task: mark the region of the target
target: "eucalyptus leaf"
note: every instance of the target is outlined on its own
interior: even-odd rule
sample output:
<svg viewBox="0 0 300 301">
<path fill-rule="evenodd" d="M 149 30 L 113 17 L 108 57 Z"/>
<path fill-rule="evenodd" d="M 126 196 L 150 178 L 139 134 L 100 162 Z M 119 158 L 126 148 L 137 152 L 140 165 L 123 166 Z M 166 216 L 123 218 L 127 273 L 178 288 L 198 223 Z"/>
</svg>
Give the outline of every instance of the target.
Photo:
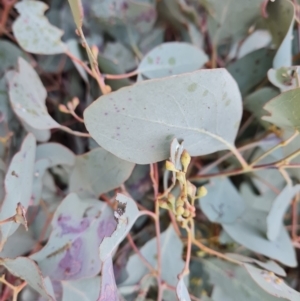
<svg viewBox="0 0 300 301">
<path fill-rule="evenodd" d="M 270 294 L 274 296 L 282 298 L 286 300 L 296 301 L 300 300 L 300 293 L 296 291 L 287 285 L 285 283 L 282 279 L 279 278 L 274 275 L 248 264 L 245 264 L 244 266 L 255 282 L 262 288 Z"/>
<path fill-rule="evenodd" d="M 90 301 L 97 300 L 97 299 L 100 294 L 100 288 L 101 278 L 98 276 L 92 278 L 82 279 L 75 281 L 63 281 L 62 284 L 63 290 L 63 294 L 62 301 L 67 301 L 71 300 L 76 301 Z"/>
<path fill-rule="evenodd" d="M 188 291 L 183 280 L 184 279 L 180 279 L 177 285 L 176 290 L 176 291 L 179 301 L 191 301 Z"/>
<path fill-rule="evenodd" d="M 295 8 L 292 2 L 288 0 L 277 0 L 275 1 L 269 1 L 267 8 L 268 17 L 266 21 L 266 26 L 270 31 L 273 38 L 273 42 L 278 49 L 274 58 L 273 65 L 274 68 L 287 67 L 291 66 L 292 62 L 292 41 L 294 21 Z"/>
<path fill-rule="evenodd" d="M 149 79 L 158 78 L 194 71 L 201 68 L 208 60 L 208 58 L 204 51 L 192 45 L 187 43 L 177 42 L 168 42 L 160 45 L 153 49 L 148 53 L 144 56 L 138 68 L 141 73 Z"/>
<path fill-rule="evenodd" d="M 111 209 L 104 203 L 94 199 L 88 199 L 80 200 L 76 194 L 71 193 L 64 199 L 58 207 L 52 219 L 52 233 L 46 245 L 38 252 L 30 256 L 30 257 L 37 262 L 44 275 L 56 280 L 77 280 L 95 276 L 99 273 L 101 266 L 101 262 L 99 258 L 98 247 L 105 236 L 109 236 L 114 230 L 116 226 L 116 222 L 113 218 Z"/>
<path fill-rule="evenodd" d="M 74 20 L 75 24 L 76 24 L 77 28 L 81 28 L 82 27 L 83 19 L 83 9 L 82 5 L 81 0 L 68 0 L 69 4 L 70 5 Z"/>
<path fill-rule="evenodd" d="M 262 119 L 276 125 L 281 128 L 289 130 L 295 130 L 300 131 L 300 121 L 299 117 L 300 107 L 300 102 L 298 101 L 300 94 L 300 88 L 295 88 L 297 89 L 290 90 L 282 93 L 278 96 L 269 101 L 263 108 L 268 112 L 270 116 L 263 116 Z"/>
<path fill-rule="evenodd" d="M 117 217 L 115 211 L 115 216 L 118 221 L 117 226 L 115 230 L 110 237 L 105 237 L 101 243 L 99 250 L 99 254 L 100 258 L 103 262 L 112 255 L 112 253 L 120 242 L 123 240 L 130 230 L 136 220 L 140 215 L 140 213 L 135 202 L 130 198 L 122 194 L 117 193 L 116 200 L 120 203 L 123 208 L 124 206 L 124 212 L 118 216 Z"/>
<path fill-rule="evenodd" d="M 247 248 L 253 251 L 279 261 L 284 264 L 291 267 L 295 267 L 297 264 L 295 253 L 291 240 L 288 233 L 285 228 L 281 226 L 277 239 L 273 241 L 269 241 L 266 236 L 267 230 L 267 225 L 266 221 L 267 217 L 267 213 L 253 209 L 248 208 L 247 210 L 241 218 L 233 224 L 222 224 L 224 229 L 231 237 L 233 239 Z"/>
<path fill-rule="evenodd" d="M 296 77 L 299 72 L 296 68 L 292 68 L 282 67 L 278 69 L 270 69 L 267 74 L 268 76 L 269 81 L 283 92 L 289 90 L 293 90 L 291 89 L 297 88 L 297 81 Z M 292 71 L 296 71 L 294 75 L 292 75 Z"/>
<path fill-rule="evenodd" d="M 26 210 L 29 205 L 31 200 L 31 195 L 33 179 L 34 164 L 36 145 L 36 140 L 32 134 L 28 134 L 22 144 L 20 151 L 15 154 L 10 164 L 5 177 L 5 187 L 6 195 L 1 207 L 0 216 L 0 220 L 2 221 L 15 215 L 18 203 L 20 203 Z M 0 249 L 2 249 L 8 237 L 16 231 L 20 224 L 13 221 L 0 225 L 1 235 L 1 242 Z"/>
<path fill-rule="evenodd" d="M 79 156 L 76 159 L 74 168 L 71 173 L 69 187 L 70 191 L 75 192 L 82 196 L 92 196 L 97 197 L 104 193 L 117 188 L 127 180 L 132 172 L 134 164 L 123 160 L 110 153 L 104 149 L 98 147 L 89 152 Z"/>
<path fill-rule="evenodd" d="M 280 193 L 273 202 L 272 207 L 267 217 L 267 235 L 268 239 L 272 241 L 276 240 L 279 234 L 281 228 L 283 224 L 284 215 L 286 212 L 291 202 L 293 197 L 300 191 L 300 186 L 299 184 L 294 186 L 290 185 L 287 185 Z"/>
<path fill-rule="evenodd" d="M 19 257 L 15 259 L 4 258 L 0 258 L 0 264 L 4 266 L 14 275 L 26 281 L 28 285 L 29 285 L 43 297 L 47 300 L 54 301 L 56 300 L 53 290 L 50 282 L 49 284 L 49 279 L 44 279 L 42 274 L 38 267 L 33 260 L 25 257 Z"/>
<path fill-rule="evenodd" d="M 206 185 L 208 191 L 207 195 L 199 200 L 200 206 L 205 215 L 209 218 L 210 221 L 220 223 L 234 223 L 243 213 L 245 209 L 245 205 L 244 201 L 241 196 L 237 190 L 233 185 L 229 179 L 224 177 L 225 178 L 217 178 L 210 181 L 210 184 Z"/>
<path fill-rule="evenodd" d="M 88 107 L 84 112 L 84 119 L 87 129 L 98 144 L 122 159 L 140 164 L 146 164 L 168 159 L 170 142 L 175 138 L 184 140 L 185 147 L 191 156 L 197 156 L 215 152 L 221 150 L 234 148 L 234 141 L 241 118 L 241 97 L 235 82 L 225 69 L 216 69 L 214 70 L 203 70 L 161 79 L 142 82 L 101 97 Z M 215 89 L 215 82 L 218 82 L 219 89 Z M 134 141 L 129 137 L 135 137 Z"/>
<path fill-rule="evenodd" d="M 19 72 L 16 72 L 14 76 L 9 79 L 9 95 L 11 104 L 14 111 L 20 119 L 31 127 L 38 130 L 46 130 L 61 127 L 48 113 L 45 104 L 47 93 L 40 79 L 34 69 L 23 59 L 20 57 L 18 62 L 19 68 Z"/>
<path fill-rule="evenodd" d="M 50 55 L 51 54 L 56 54 L 65 52 L 66 47 L 64 43 L 61 41 L 62 31 L 56 27 L 50 24 L 48 20 L 44 15 L 45 10 L 49 7 L 44 3 L 39 1 L 26 0 L 28 1 L 17 2 L 14 6 L 20 15 L 13 24 L 12 29 L 15 37 L 22 48 L 31 53 Z"/>
</svg>

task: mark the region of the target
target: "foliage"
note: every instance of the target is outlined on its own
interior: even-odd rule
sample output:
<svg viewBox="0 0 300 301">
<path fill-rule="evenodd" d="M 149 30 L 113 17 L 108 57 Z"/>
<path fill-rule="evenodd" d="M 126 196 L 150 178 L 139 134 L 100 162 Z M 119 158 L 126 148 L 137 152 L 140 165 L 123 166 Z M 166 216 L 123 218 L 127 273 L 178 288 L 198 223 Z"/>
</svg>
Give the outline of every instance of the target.
<svg viewBox="0 0 300 301">
<path fill-rule="evenodd" d="M 124 0 L 48 0 L 3 0 L 1 5 L 0 38 L 0 198 L 0 300 L 27 301 L 121 301 L 175 301 L 234 301 L 281 300 L 300 301 L 300 278 L 297 270 L 300 245 L 298 218 L 300 193 L 300 39 L 300 2 L 288 0 Z"/>
</svg>

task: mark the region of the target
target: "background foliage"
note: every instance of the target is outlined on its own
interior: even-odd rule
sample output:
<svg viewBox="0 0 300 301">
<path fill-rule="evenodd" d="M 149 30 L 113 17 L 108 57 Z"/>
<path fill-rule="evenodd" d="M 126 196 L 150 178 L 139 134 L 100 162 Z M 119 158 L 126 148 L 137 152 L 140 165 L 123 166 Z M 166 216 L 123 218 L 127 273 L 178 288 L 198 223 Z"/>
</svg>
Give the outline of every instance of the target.
<svg viewBox="0 0 300 301">
<path fill-rule="evenodd" d="M 298 219 L 300 191 L 300 70 L 300 3 L 296 0 L 104 0 L 34 1 L 2 0 L 0 28 L 0 197 L 1 201 L 0 220 L 0 300 L 41 301 L 107 301 L 178 300 L 215 301 L 300 300 L 300 281 L 298 264 L 300 244 Z"/>
</svg>

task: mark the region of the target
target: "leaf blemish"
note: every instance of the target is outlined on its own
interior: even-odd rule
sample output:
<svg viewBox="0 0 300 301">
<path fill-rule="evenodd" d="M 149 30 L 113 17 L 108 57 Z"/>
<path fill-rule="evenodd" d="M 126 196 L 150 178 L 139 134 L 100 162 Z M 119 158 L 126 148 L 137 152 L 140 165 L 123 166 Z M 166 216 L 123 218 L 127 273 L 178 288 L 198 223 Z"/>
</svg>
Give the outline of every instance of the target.
<svg viewBox="0 0 300 301">
<path fill-rule="evenodd" d="M 190 92 L 194 92 L 197 88 L 197 83 L 193 83 L 188 86 L 188 91 Z"/>
<path fill-rule="evenodd" d="M 174 57 L 170 57 L 172 58 L 169 58 L 168 63 L 171 65 L 175 65 L 176 61 Z"/>
</svg>

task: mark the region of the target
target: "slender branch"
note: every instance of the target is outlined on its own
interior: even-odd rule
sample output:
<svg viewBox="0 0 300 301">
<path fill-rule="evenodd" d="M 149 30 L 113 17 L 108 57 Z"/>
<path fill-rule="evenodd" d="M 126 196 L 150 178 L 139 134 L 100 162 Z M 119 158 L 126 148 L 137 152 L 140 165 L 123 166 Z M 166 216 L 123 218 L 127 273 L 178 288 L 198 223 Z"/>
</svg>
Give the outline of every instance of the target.
<svg viewBox="0 0 300 301">
<path fill-rule="evenodd" d="M 76 131 L 74 131 L 69 128 L 65 126 L 60 126 L 60 129 L 71 134 L 75 136 L 82 137 L 87 137 L 87 138 L 91 137 L 89 133 L 84 133 Z"/>
<path fill-rule="evenodd" d="M 111 74 L 103 74 L 103 76 L 106 80 L 107 79 L 115 80 L 129 78 L 137 75 L 141 72 L 137 69 L 129 73 L 123 74 L 119 74 L 115 75 Z"/>
</svg>

